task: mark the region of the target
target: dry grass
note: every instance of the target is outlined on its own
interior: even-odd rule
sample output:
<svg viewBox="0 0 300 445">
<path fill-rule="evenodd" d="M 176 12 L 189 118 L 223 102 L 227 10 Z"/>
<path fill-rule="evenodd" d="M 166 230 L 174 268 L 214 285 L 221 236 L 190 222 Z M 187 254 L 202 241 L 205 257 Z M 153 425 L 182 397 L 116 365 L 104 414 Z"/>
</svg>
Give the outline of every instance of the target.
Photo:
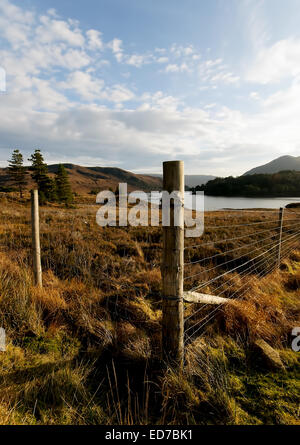
<svg viewBox="0 0 300 445">
<path fill-rule="evenodd" d="M 279 407 L 284 397 L 278 389 L 282 382 L 271 388 L 279 399 L 275 409 L 265 408 L 268 416 L 262 413 L 256 401 L 260 397 L 266 398 L 266 388 L 260 379 L 257 383 L 262 392 L 254 395 L 246 376 L 254 381 L 260 374 L 248 363 L 247 354 L 250 343 L 259 336 L 280 350 L 291 369 L 285 383 L 293 382 L 297 360 L 289 354 L 291 328 L 299 322 L 300 251 L 296 250 L 283 262 L 280 270 L 259 279 L 260 268 L 251 277 L 234 272 L 206 287 L 203 291 L 212 293 L 221 284 L 225 290 L 224 295 L 229 297 L 235 293 L 236 303 L 222 307 L 204 330 L 191 337 L 187 350 L 186 365 L 182 375 L 164 369 L 160 362 L 161 280 L 160 268 L 162 237 L 160 228 L 100 228 L 95 223 L 96 206 L 79 204 L 75 209 L 66 209 L 56 206 L 42 207 L 41 212 L 41 239 L 44 288 L 34 287 L 31 264 L 30 204 L 0 199 L 0 324 L 6 329 L 8 337 L 8 352 L 0 354 L 0 423 L 7 424 L 67 423 L 177 424 L 208 423 L 297 423 L 297 415 L 293 410 L 297 402 L 295 394 L 291 389 L 289 414 L 285 417 Z M 217 265 L 219 274 L 227 271 L 224 262 L 231 261 L 232 267 L 239 264 L 241 253 L 245 262 L 263 251 L 263 243 L 259 243 L 257 250 L 246 249 L 230 254 L 221 253 L 253 242 L 253 225 L 217 231 L 209 228 L 202 239 L 187 240 L 187 245 L 205 243 L 222 238 L 234 238 L 247 234 L 244 238 L 221 245 L 215 243 L 187 251 L 186 261 L 197 261 L 209 256 L 220 255 L 186 269 L 189 274 L 202 273 L 198 277 L 185 281 L 188 289 L 215 276 L 216 271 L 206 272 Z M 207 213 L 206 226 L 257 222 L 257 214 L 227 214 Z M 187 327 L 209 314 L 209 307 L 191 318 Z M 269 233 L 256 235 L 262 239 L 267 236 L 279 237 L 277 231 L 272 229 Z M 187 315 L 192 315 L 196 309 L 187 306 Z M 266 212 L 265 219 L 272 215 Z M 243 294 L 246 284 L 249 289 Z"/>
</svg>

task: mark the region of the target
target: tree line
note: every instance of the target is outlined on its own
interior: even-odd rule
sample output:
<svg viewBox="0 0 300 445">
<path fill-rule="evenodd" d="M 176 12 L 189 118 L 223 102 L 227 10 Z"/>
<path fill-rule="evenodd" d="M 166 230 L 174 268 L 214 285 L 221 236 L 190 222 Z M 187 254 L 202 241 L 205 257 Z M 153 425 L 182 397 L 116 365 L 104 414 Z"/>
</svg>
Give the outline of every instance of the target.
<svg viewBox="0 0 300 445">
<path fill-rule="evenodd" d="M 64 165 L 60 164 L 54 178 L 51 178 L 48 174 L 48 167 L 40 150 L 38 149 L 34 151 L 34 152 L 28 160 L 32 163 L 30 167 L 25 167 L 22 153 L 17 149 L 13 151 L 11 159 L 9 161 L 8 171 L 13 183 L 18 190 L 21 198 L 23 197 L 23 191 L 28 183 L 28 174 L 31 173 L 31 176 L 37 186 L 39 193 L 40 203 L 43 204 L 47 202 L 56 202 L 63 203 L 68 207 L 73 201 L 73 195 L 67 172 Z"/>
<path fill-rule="evenodd" d="M 300 196 L 300 172 L 294 171 L 283 171 L 275 174 L 258 174 L 236 177 L 217 178 L 210 181 L 205 185 L 198 186 L 190 189 L 194 194 L 198 191 L 203 191 L 206 195 L 217 196 L 244 196 L 248 197 L 287 196 Z"/>
</svg>

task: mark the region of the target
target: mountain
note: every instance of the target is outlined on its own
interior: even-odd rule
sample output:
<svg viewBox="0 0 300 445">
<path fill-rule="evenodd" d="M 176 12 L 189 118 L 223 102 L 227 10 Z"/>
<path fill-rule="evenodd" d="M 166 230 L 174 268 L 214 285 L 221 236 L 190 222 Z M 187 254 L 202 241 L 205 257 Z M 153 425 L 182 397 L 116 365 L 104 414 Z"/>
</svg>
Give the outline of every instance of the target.
<svg viewBox="0 0 300 445">
<path fill-rule="evenodd" d="M 278 172 L 291 170 L 300 171 L 300 157 L 286 156 L 282 156 L 264 165 L 254 168 L 243 175 L 244 176 L 248 175 L 261 174 L 273 174 Z"/>
<path fill-rule="evenodd" d="M 195 186 L 206 184 L 207 182 L 216 178 L 216 176 L 204 175 L 185 175 L 185 185 L 189 187 L 197 187 Z"/>
<path fill-rule="evenodd" d="M 216 178 L 216 176 L 204 175 L 185 175 L 185 185 L 189 187 L 195 187 L 199 185 L 205 185 L 207 182 Z M 161 178 L 162 180 L 162 175 L 160 174 L 150 174 L 149 176 L 150 176 L 157 178 Z"/>
<path fill-rule="evenodd" d="M 119 183 L 128 183 L 128 191 L 132 191 L 139 190 L 143 191 L 160 190 L 162 189 L 162 182 L 160 178 L 155 178 L 151 176 L 135 174 L 128 171 L 112 167 L 84 167 L 72 164 L 63 164 L 65 167 L 68 173 L 73 192 L 80 194 L 94 193 L 111 188 L 114 192 Z M 7 168 L 0 168 L 0 189 L 3 188 L 3 189 L 11 187 L 12 183 L 8 174 Z M 49 176 L 54 176 L 58 169 L 58 164 L 50 165 L 48 167 Z M 28 184 L 27 188 L 31 188 L 34 186 L 30 175 L 28 175 Z"/>
</svg>

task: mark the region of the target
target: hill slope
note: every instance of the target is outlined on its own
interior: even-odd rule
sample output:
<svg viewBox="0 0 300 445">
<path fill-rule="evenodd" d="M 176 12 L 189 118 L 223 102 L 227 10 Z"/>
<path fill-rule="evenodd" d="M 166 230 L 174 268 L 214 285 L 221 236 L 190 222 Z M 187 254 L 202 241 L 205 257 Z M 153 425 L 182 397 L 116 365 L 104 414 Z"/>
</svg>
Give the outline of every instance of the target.
<svg viewBox="0 0 300 445">
<path fill-rule="evenodd" d="M 72 188 L 73 191 L 79 194 L 86 194 L 92 191 L 98 192 L 98 191 L 111 188 L 114 191 L 117 187 L 119 183 L 128 183 L 128 191 L 138 190 L 147 191 L 156 190 L 160 190 L 162 186 L 162 182 L 160 178 L 156 178 L 145 175 L 139 175 L 118 168 L 108 167 L 84 167 L 72 164 L 63 164 L 67 170 Z M 12 183 L 9 177 L 7 169 L 1 167 L 0 172 L 0 187 L 11 187 Z M 58 168 L 58 164 L 53 165 L 49 165 L 48 169 L 50 176 L 54 176 Z M 33 185 L 30 175 L 28 175 L 28 184 L 27 188 L 31 188 Z"/>
<path fill-rule="evenodd" d="M 283 171 L 291 170 L 300 171 L 300 157 L 286 156 L 282 156 L 264 165 L 252 169 L 244 174 L 243 176 L 249 175 L 260 174 L 272 174 L 277 173 Z"/>
</svg>

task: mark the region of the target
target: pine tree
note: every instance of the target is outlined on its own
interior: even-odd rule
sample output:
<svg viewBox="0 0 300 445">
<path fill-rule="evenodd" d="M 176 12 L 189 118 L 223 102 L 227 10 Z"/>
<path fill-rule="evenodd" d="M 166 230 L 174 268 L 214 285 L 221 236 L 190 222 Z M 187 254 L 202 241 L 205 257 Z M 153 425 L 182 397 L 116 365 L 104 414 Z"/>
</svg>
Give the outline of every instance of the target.
<svg viewBox="0 0 300 445">
<path fill-rule="evenodd" d="M 9 169 L 9 174 L 17 187 L 18 187 L 20 195 L 21 200 L 23 196 L 23 189 L 26 185 L 27 184 L 26 175 L 27 174 L 26 169 L 23 165 L 23 156 L 20 151 L 17 149 L 13 151 L 13 152 L 11 160 L 7 161 L 9 162 L 8 171 Z"/>
<path fill-rule="evenodd" d="M 43 156 L 40 150 L 36 149 L 34 153 L 29 160 L 32 164 L 31 171 L 32 169 L 32 178 L 36 183 L 38 187 L 41 204 L 48 200 L 49 201 L 54 201 L 56 197 L 55 196 L 55 184 L 53 180 L 48 176 L 48 167 L 44 160 Z"/>
<path fill-rule="evenodd" d="M 55 179 L 56 189 L 57 200 L 62 203 L 65 203 L 66 206 L 69 206 L 73 201 L 73 196 L 70 183 L 69 180 L 68 174 L 64 166 L 65 165 L 60 164 L 57 171 Z"/>
<path fill-rule="evenodd" d="M 32 177 L 38 186 L 47 174 L 48 172 L 47 164 L 44 161 L 43 155 L 42 155 L 41 151 L 37 149 L 31 156 L 28 160 L 32 163 Z"/>
</svg>

